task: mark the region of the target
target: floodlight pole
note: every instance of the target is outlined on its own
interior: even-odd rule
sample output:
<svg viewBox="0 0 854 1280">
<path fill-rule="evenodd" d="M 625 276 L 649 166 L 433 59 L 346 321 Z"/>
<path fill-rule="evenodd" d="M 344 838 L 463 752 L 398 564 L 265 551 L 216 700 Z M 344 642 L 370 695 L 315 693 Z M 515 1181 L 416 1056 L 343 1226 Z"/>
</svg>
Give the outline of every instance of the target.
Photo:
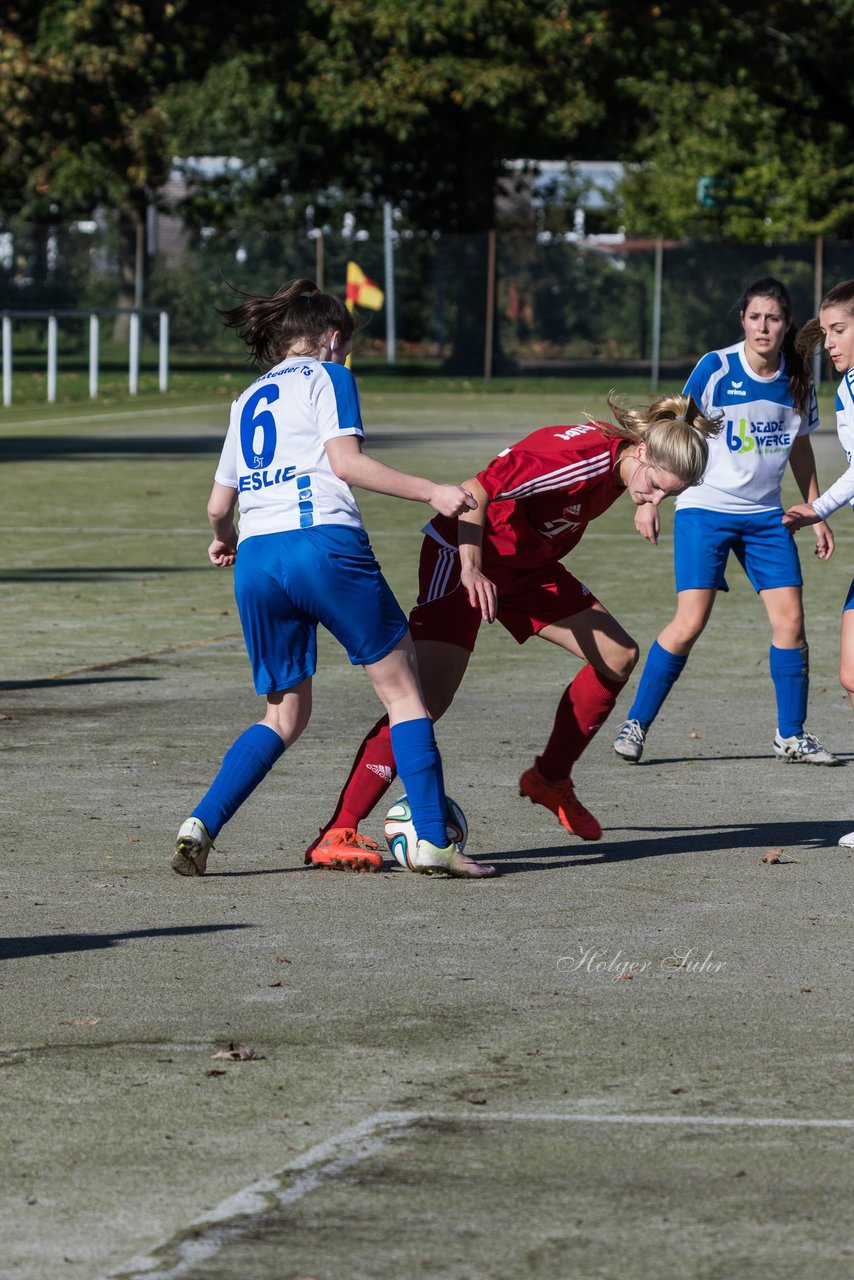
<svg viewBox="0 0 854 1280">
<path fill-rule="evenodd" d="M 55 403 L 57 387 L 57 317 L 53 314 L 49 314 L 47 322 L 47 399 L 48 403 Z"/>
<path fill-rule="evenodd" d="M 813 315 L 818 316 L 822 297 L 824 292 L 823 277 L 823 236 L 817 236 L 815 240 L 814 253 L 814 304 Z M 813 379 L 816 389 L 821 385 L 822 361 L 821 350 L 817 349 L 813 357 Z"/>
<path fill-rule="evenodd" d="M 2 318 L 2 329 L 3 403 L 5 407 L 12 404 L 12 324 L 11 317 L 5 313 Z"/>
<path fill-rule="evenodd" d="M 383 207 L 385 282 L 386 333 L 387 351 L 387 363 L 391 365 L 396 362 L 396 325 L 395 302 L 394 258 L 392 216 L 392 204 L 386 200 Z"/>
<path fill-rule="evenodd" d="M 90 399 L 96 399 L 98 392 L 99 368 L 99 316 L 93 312 L 89 318 L 89 393 Z"/>
<path fill-rule="evenodd" d="M 651 368 L 651 387 L 654 392 L 659 387 L 660 367 L 662 283 L 663 267 L 663 238 L 657 237 L 655 244 L 653 302 Z"/>
</svg>

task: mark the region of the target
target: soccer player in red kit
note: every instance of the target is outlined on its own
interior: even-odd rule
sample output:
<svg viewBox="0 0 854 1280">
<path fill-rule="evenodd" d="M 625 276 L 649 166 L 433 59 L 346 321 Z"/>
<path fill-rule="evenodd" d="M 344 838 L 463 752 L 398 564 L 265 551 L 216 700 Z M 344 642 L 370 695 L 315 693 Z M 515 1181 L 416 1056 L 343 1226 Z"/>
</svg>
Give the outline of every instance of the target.
<svg viewBox="0 0 854 1280">
<path fill-rule="evenodd" d="M 593 594 L 559 562 L 578 544 L 587 526 L 627 491 L 635 505 L 657 504 L 699 480 L 708 459 L 707 439 L 718 432 L 718 422 L 702 416 L 695 402 L 685 396 L 666 396 L 645 409 L 626 410 L 610 396 L 608 403 L 616 421 L 541 428 L 507 449 L 463 487 L 477 499 L 477 508 L 455 519 L 436 516 L 426 528 L 419 569 L 419 598 L 408 620 L 417 651 L 419 676 L 428 712 L 435 721 L 448 709 L 464 676 L 482 622 L 498 620 L 520 645 L 534 635 L 551 642 L 585 663 L 561 696 L 546 748 L 519 780 L 520 793 L 553 812 L 566 830 L 588 841 L 601 838 L 599 821 L 576 799 L 571 769 L 611 711 L 638 658 L 637 645 Z M 384 716 L 363 740 L 331 820 L 306 852 L 306 862 L 353 869 L 382 865 L 376 842 L 358 832 L 358 826 L 386 791 L 395 774 L 388 723 Z"/>
</svg>

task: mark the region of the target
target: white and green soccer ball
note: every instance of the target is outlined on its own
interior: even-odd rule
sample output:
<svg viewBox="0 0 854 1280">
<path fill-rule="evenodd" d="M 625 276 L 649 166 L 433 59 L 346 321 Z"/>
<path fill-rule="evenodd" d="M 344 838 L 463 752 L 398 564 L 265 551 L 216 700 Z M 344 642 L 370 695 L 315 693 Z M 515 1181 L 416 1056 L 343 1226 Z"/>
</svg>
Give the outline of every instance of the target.
<svg viewBox="0 0 854 1280">
<path fill-rule="evenodd" d="M 412 869 L 414 864 L 417 837 L 407 796 L 404 795 L 391 806 L 385 819 L 384 832 L 389 849 L 397 862 L 406 869 Z M 450 797 L 445 797 L 448 814 L 447 832 L 448 842 L 454 842 L 459 846 L 460 852 L 464 851 L 468 836 L 468 827 L 466 818 L 459 804 Z"/>
</svg>

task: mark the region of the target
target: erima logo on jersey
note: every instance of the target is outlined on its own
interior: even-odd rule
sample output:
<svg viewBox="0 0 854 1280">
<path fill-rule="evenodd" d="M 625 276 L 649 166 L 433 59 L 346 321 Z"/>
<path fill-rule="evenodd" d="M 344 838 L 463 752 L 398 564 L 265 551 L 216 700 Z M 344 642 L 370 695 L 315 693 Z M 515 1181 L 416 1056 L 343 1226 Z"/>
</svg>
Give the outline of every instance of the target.
<svg viewBox="0 0 854 1280">
<path fill-rule="evenodd" d="M 728 391 L 731 396 L 746 397 L 748 393 L 743 388 L 743 381 L 731 381 Z"/>
</svg>

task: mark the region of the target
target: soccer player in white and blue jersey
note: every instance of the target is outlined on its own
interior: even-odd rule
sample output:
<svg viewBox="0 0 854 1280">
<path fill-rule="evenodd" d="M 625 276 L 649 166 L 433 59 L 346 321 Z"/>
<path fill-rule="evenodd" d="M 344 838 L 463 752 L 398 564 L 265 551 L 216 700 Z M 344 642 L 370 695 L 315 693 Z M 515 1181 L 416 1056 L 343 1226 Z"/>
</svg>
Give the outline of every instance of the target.
<svg viewBox="0 0 854 1280">
<path fill-rule="evenodd" d="M 478 504 L 461 486 L 434 483 L 395 470 L 361 452 L 364 436 L 357 385 L 345 362 L 352 340 L 353 318 L 339 299 L 323 293 L 309 280 L 296 280 L 269 297 L 255 295 L 223 315 L 227 325 L 237 330 L 265 371 L 236 399 L 207 509 L 214 536 L 207 553 L 215 566 L 235 566 L 235 594 L 257 694 L 266 697 L 266 715 L 240 735 L 226 754 L 217 777 L 179 831 L 172 867 L 183 876 L 205 874 L 208 856 L 219 831 L 308 725 L 318 623 L 330 631 L 346 650 L 352 664 L 364 667 L 390 716 L 393 748 L 418 838 L 412 870 L 466 877 L 489 876 L 495 869 L 473 861 L 448 839 L 442 764 L 416 675 L 414 651 L 406 620 L 373 555 L 351 485 L 427 503 L 446 516 L 456 516 Z M 353 834 L 327 856 L 316 849 L 305 861 L 350 870 L 377 870 L 383 864 L 376 845 Z M 239 537 L 233 520 L 236 506 L 241 516 Z"/>
<path fill-rule="evenodd" d="M 836 372 L 843 375 L 836 394 L 837 433 L 849 464 L 847 470 L 813 502 L 793 506 L 784 514 L 783 523 L 793 530 L 825 520 L 836 511 L 847 505 L 854 506 L 854 280 L 849 280 L 831 289 L 821 302 L 818 318 L 805 325 L 797 337 L 802 356 L 808 357 L 815 345 L 821 340 Z M 851 582 L 843 607 L 840 640 L 840 657 L 839 678 L 854 708 L 854 581 Z M 840 837 L 839 845 L 854 849 L 854 830 Z"/>
<path fill-rule="evenodd" d="M 769 660 L 777 707 L 777 725 L 772 751 L 781 760 L 834 766 L 838 761 L 805 726 L 808 696 L 808 651 L 804 623 L 801 569 L 793 537 L 782 524 L 781 484 L 787 461 L 805 501 L 810 502 L 819 492 L 810 434 L 818 425 L 817 401 L 807 365 L 795 347 L 796 328 L 790 296 L 781 281 L 768 276 L 748 286 L 737 305 L 744 336 L 741 342 L 703 355 L 687 381 L 684 392 L 695 397 L 705 415 L 722 415 L 724 429 L 710 444 L 709 462 L 701 483 L 686 490 L 677 500 L 673 534 L 677 603 L 676 612 L 650 649 L 632 706 L 613 746 L 618 755 L 632 764 L 640 761 L 648 732 L 709 619 L 719 590 L 728 590 L 724 570 L 733 551 L 766 609 L 772 633 Z M 659 529 L 658 512 L 642 508 L 635 519 L 639 531 L 655 544 Z M 824 522 L 816 524 L 817 556 L 828 559 L 835 543 Z"/>
</svg>

